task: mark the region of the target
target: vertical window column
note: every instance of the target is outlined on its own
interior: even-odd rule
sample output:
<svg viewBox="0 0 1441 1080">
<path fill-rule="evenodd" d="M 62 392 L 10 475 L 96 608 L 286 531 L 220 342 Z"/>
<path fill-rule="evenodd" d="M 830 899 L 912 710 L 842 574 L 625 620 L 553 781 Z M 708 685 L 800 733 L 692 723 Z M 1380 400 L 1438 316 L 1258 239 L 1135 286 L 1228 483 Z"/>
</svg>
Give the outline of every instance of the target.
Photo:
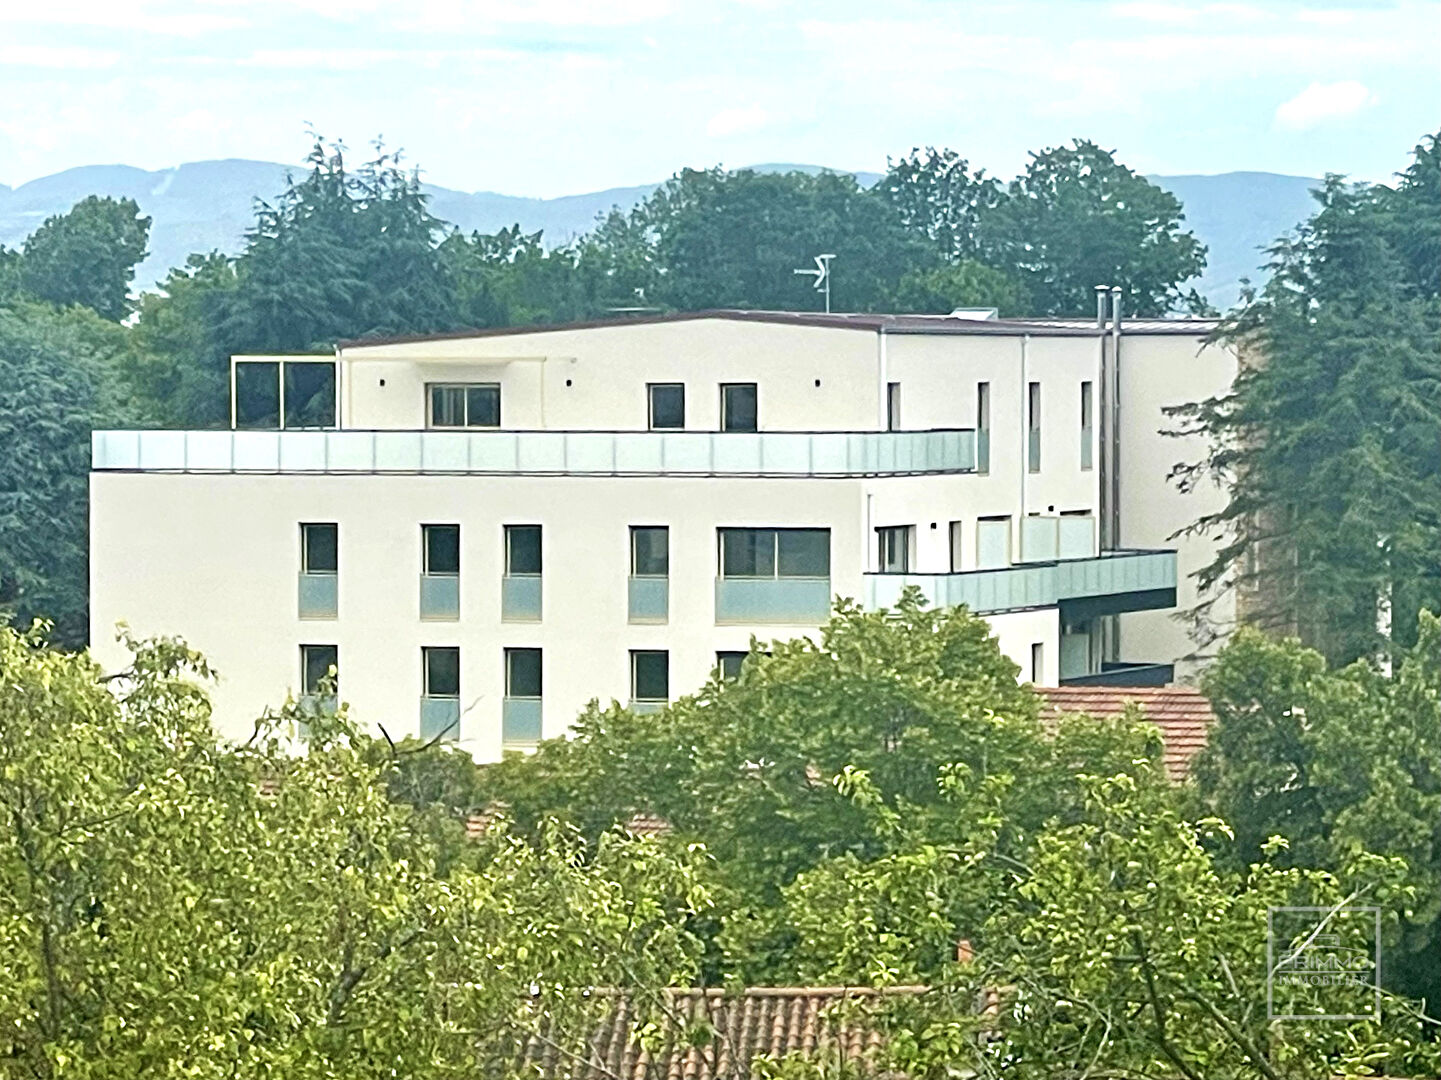
<svg viewBox="0 0 1441 1080">
<path fill-rule="evenodd" d="M 1041 468 L 1041 383 L 1031 381 L 1028 385 L 1027 416 L 1027 466 L 1030 473 L 1038 473 Z"/>
<path fill-rule="evenodd" d="M 502 748 L 523 748 L 535 746 L 542 737 L 542 651 L 538 648 L 508 648 L 504 650 L 505 670 L 505 694 L 502 719 Z"/>
<path fill-rule="evenodd" d="M 542 614 L 542 528 L 538 525 L 508 525 L 504 527 L 505 570 L 502 582 L 502 619 L 508 621 L 540 621 Z"/>
<path fill-rule="evenodd" d="M 459 594 L 460 570 L 460 525 L 422 525 L 422 571 L 420 579 L 420 618 L 428 620 L 455 620 L 459 618 L 460 602 Z"/>
<path fill-rule="evenodd" d="M 897 382 L 888 382 L 887 387 L 887 431 L 900 431 L 902 426 L 901 415 L 901 384 Z"/>
<path fill-rule="evenodd" d="M 991 418 L 990 417 L 990 382 L 978 382 L 977 387 L 976 410 L 976 467 L 978 472 L 983 474 L 989 472 Z"/>
<path fill-rule="evenodd" d="M 419 733 L 422 740 L 456 741 L 459 737 L 460 710 L 460 650 L 455 647 L 422 647 L 423 691 L 420 706 Z"/>
<path fill-rule="evenodd" d="M 300 527 L 301 561 L 298 588 L 298 616 L 303 619 L 335 619 L 338 611 L 338 525 L 334 523 L 302 523 Z"/>
<path fill-rule="evenodd" d="M 665 623 L 668 619 L 668 528 L 663 526 L 632 526 L 630 531 L 631 543 L 631 563 L 628 584 L 628 620 L 633 623 Z"/>
<path fill-rule="evenodd" d="M 1093 447 L 1094 443 L 1093 420 L 1093 385 L 1091 381 L 1082 381 L 1080 389 L 1080 469 L 1090 471 L 1093 467 Z"/>
</svg>

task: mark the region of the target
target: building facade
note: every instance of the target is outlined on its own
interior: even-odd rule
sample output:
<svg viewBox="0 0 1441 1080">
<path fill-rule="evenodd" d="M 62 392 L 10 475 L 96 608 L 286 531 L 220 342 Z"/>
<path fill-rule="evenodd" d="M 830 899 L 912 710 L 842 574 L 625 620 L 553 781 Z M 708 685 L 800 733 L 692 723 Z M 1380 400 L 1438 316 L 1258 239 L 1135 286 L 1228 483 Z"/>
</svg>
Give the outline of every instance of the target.
<svg viewBox="0 0 1441 1080">
<path fill-rule="evenodd" d="M 234 431 L 97 431 L 91 482 L 92 649 L 103 663 L 120 663 L 117 621 L 142 634 L 180 634 L 218 669 L 214 716 L 226 735 L 244 736 L 265 706 L 317 690 L 330 667 L 355 716 L 393 736 L 451 737 L 482 760 L 562 732 L 591 698 L 650 710 L 738 666 L 751 643 L 815 632 L 836 596 L 885 607 L 913 584 L 934 604 L 964 603 L 985 616 L 1023 679 L 1041 684 L 1186 678 L 1198 661 L 1179 611 L 1195 602 L 1188 572 L 1210 560 L 1211 540 L 1171 535 L 1214 506 L 1220 492 L 1178 493 L 1165 476 L 1199 451 L 1165 435 L 1164 407 L 1224 391 L 1235 372 L 1234 356 L 1204 342 L 1212 326 L 1198 321 L 1107 324 L 943 317 L 714 313 L 340 345 L 333 357 L 236 357 Z"/>
</svg>

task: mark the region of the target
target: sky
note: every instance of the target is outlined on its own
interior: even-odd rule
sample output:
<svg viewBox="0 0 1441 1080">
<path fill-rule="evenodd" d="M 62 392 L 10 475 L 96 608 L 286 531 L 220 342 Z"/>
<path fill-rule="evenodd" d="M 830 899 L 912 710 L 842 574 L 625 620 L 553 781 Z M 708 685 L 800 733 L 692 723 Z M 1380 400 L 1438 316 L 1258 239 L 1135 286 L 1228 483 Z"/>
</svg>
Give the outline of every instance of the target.
<svg viewBox="0 0 1441 1080">
<path fill-rule="evenodd" d="M 1081 137 L 1097 140 L 1141 172 L 1171 174 L 1258 170 L 1315 176 L 1331 170 L 1374 181 L 1389 178 L 1421 135 L 1441 125 L 1441 0 L 1242 0 L 965 0 L 240 0 L 0 0 L 0 182 L 11 185 L 77 165 L 122 163 L 152 169 L 225 156 L 297 163 L 308 149 L 307 128 L 360 149 L 378 136 L 442 187 L 544 197 L 653 181 L 684 167 L 782 162 L 877 170 L 914 146 L 948 146 L 1002 178 L 1023 168 L 1027 152 Z"/>
</svg>

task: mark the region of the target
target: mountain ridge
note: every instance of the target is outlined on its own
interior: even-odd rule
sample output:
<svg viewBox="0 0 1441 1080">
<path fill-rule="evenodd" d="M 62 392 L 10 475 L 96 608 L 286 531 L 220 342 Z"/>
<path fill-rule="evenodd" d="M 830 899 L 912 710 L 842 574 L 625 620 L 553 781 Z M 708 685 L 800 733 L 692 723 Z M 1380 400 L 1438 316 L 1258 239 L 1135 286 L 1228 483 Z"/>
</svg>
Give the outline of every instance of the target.
<svg viewBox="0 0 1441 1080">
<path fill-rule="evenodd" d="M 191 252 L 237 252 L 254 217 L 254 201 L 272 199 L 284 190 L 286 176 L 302 174 L 306 167 L 242 158 L 227 158 L 184 163 L 156 171 L 123 164 L 78 166 L 11 187 L 0 184 L 0 244 L 15 247 L 49 216 L 62 213 L 89 194 L 133 198 L 153 220 L 149 254 L 137 269 L 136 289 L 153 289 L 171 267 L 181 265 Z M 1208 267 L 1196 287 L 1220 308 L 1235 302 L 1242 278 L 1261 278 L 1262 249 L 1309 215 L 1317 179 L 1256 171 L 1236 171 L 1216 174 L 1152 175 L 1147 178 L 1181 198 L 1188 225 L 1209 248 Z M 423 182 L 433 214 L 466 232 L 490 232 L 517 223 L 527 231 L 542 231 L 548 244 L 564 244 L 594 226 L 597 217 L 614 208 L 629 209 L 659 187 L 660 181 L 548 198 L 508 195 L 486 190 L 464 191 Z M 847 172 L 868 186 L 882 174 L 789 163 L 766 163 L 747 167 L 765 171 Z"/>
</svg>

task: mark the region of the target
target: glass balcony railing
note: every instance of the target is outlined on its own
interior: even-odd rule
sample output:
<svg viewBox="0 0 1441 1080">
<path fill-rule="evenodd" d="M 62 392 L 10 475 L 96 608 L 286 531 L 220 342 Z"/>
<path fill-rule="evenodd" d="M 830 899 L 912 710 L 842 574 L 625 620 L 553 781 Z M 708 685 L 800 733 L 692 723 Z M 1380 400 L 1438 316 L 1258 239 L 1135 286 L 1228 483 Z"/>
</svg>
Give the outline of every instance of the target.
<svg viewBox="0 0 1441 1080">
<path fill-rule="evenodd" d="M 542 616 L 542 576 L 537 574 L 504 575 L 502 582 L 502 619 L 508 621 L 540 621 Z"/>
<path fill-rule="evenodd" d="M 866 574 L 867 602 L 873 608 L 892 607 L 907 586 L 917 586 L 931 606 L 965 606 L 978 613 L 1056 606 L 1064 601 L 1168 589 L 1176 587 L 1176 556 L 1174 551 L 1114 551 L 1097 557 L 1015 565 L 1003 568 L 947 574 Z"/>
<path fill-rule="evenodd" d="M 636 714 L 652 714 L 663 710 L 669 703 L 668 701 L 651 699 L 632 699 L 627 707 Z"/>
<path fill-rule="evenodd" d="M 669 582 L 668 576 L 631 576 L 628 580 L 628 620 L 633 623 L 665 623 L 668 619 L 668 604 Z"/>
<path fill-rule="evenodd" d="M 535 746 L 542 739 L 542 699 L 538 697 L 507 697 L 503 698 L 502 725 L 502 748 L 518 748 Z"/>
<path fill-rule="evenodd" d="M 988 473 L 990 464 L 990 433 L 989 429 L 976 430 L 975 436 L 976 444 L 976 471 L 982 473 Z"/>
<path fill-rule="evenodd" d="M 455 741 L 459 738 L 460 704 L 459 698 L 446 696 L 422 696 L 420 703 L 419 736 L 425 742 L 439 738 L 443 741 Z"/>
<path fill-rule="evenodd" d="M 747 624 L 773 624 L 813 626 L 825 622 L 830 613 L 831 593 L 829 577 L 789 577 L 767 578 L 721 577 L 715 580 L 716 623 Z"/>
<path fill-rule="evenodd" d="M 976 464 L 976 433 L 967 429 L 898 432 L 626 432 L 494 431 L 96 431 L 91 439 L 93 470 L 184 472 L 623 475 L 862 476 L 974 471 Z"/>
<path fill-rule="evenodd" d="M 459 591 L 459 576 L 455 574 L 442 575 L 438 574 L 421 574 L 420 579 L 419 607 L 421 619 L 429 620 L 458 620 L 460 608 Z"/>
<path fill-rule="evenodd" d="M 1027 451 L 1027 470 L 1033 473 L 1041 471 L 1041 433 L 1039 429 L 1032 428 L 1028 430 Z"/>
<path fill-rule="evenodd" d="M 333 619 L 337 617 L 338 605 L 338 581 L 336 573 L 310 573 L 300 572 L 298 584 L 298 614 L 301 619 Z"/>
</svg>

